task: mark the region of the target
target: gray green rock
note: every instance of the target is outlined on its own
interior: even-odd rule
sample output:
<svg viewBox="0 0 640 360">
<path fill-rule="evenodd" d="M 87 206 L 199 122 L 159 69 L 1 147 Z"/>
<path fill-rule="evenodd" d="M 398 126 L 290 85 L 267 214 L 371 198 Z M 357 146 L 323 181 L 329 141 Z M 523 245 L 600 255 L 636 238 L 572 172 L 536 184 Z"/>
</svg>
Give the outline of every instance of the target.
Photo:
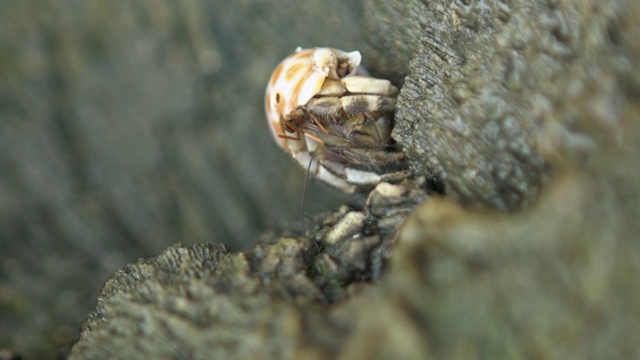
<svg viewBox="0 0 640 360">
<path fill-rule="evenodd" d="M 0 11 L 6 31 L 0 32 L 0 91 L 2 122 L 0 126 L 0 347 L 0 356 L 49 357 L 74 342 L 79 321 L 88 313 L 71 358 L 287 358 L 488 358 L 638 358 L 635 334 L 640 333 L 639 234 L 640 66 L 640 6 L 633 1 L 446 1 L 278 2 L 235 2 L 227 8 L 203 2 L 128 5 L 69 1 L 45 5 L 34 1 Z M 274 64 L 296 46 L 326 45 L 362 51 L 365 64 L 376 76 L 389 78 L 401 86 L 394 136 L 405 150 L 413 172 L 439 184 L 445 194 L 428 197 L 411 182 L 401 190 L 372 194 L 369 203 L 319 213 L 346 200 L 320 187 L 313 187 L 311 205 L 331 195 L 334 199 L 313 210 L 306 235 L 294 227 L 303 174 L 273 144 L 262 124 L 261 91 Z M 106 283 L 93 312 L 93 292 L 117 268 L 140 257 L 148 258 L 122 268 Z M 272 227 L 257 246 L 258 233 Z M 408 215 L 397 239 L 394 232 Z"/>
</svg>

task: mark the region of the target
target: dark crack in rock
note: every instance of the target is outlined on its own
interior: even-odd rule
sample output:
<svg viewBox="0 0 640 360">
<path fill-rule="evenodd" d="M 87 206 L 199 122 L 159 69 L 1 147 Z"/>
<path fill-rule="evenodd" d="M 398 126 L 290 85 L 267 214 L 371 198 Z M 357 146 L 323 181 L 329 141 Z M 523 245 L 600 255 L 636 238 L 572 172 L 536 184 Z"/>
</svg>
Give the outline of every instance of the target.
<svg viewBox="0 0 640 360">
<path fill-rule="evenodd" d="M 339 309 L 328 310 L 327 305 L 341 301 L 365 283 L 381 277 L 402 219 L 410 214 L 416 206 L 427 198 L 426 192 L 417 188 L 424 183 L 407 180 L 397 185 L 382 183 L 373 190 L 362 212 L 345 207 L 326 219 L 312 238 L 282 238 L 271 244 L 262 244 L 245 253 L 230 253 L 222 246 L 204 244 L 187 247 L 180 245 L 173 246 L 156 258 L 140 261 L 121 270 L 108 282 L 99 298 L 97 308 L 89 317 L 80 340 L 73 350 L 71 358 L 83 359 L 120 358 L 174 358 L 203 359 L 218 358 L 267 359 L 307 358 L 317 352 L 328 356 L 338 351 L 340 342 L 332 337 L 348 332 L 352 319 Z M 327 333 L 321 337 L 316 327 L 323 327 Z"/>
<path fill-rule="evenodd" d="M 375 74 L 385 74 L 385 78 L 390 79 L 395 85 L 401 85 L 409 72 L 409 64 L 414 55 L 414 50 L 419 42 L 420 35 L 427 22 L 433 17 L 432 9 L 418 1 L 411 0 L 405 1 L 365 0 L 363 2 L 365 25 L 370 41 L 364 44 L 362 49 L 367 68 Z M 368 54 L 384 54 L 384 56 L 365 56 Z"/>
</svg>

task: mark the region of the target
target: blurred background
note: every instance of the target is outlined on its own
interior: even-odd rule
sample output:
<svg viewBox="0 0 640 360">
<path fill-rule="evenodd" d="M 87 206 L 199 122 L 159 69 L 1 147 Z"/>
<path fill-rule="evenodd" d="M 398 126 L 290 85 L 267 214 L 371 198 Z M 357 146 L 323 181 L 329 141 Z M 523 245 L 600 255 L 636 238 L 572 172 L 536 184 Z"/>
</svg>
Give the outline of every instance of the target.
<svg viewBox="0 0 640 360">
<path fill-rule="evenodd" d="M 304 174 L 273 142 L 263 115 L 263 90 L 274 66 L 297 47 L 324 46 L 362 50 L 365 65 L 374 54 L 363 48 L 363 6 L 355 0 L 178 1 L 0 0 L 0 348 L 31 358 L 49 358 L 62 353 L 76 338 L 84 316 L 93 308 L 102 285 L 118 268 L 144 257 L 154 257 L 172 243 L 222 242 L 233 250 L 247 249 L 268 229 L 292 228 L 298 225 Z M 313 181 L 307 193 L 306 212 L 311 214 L 330 209 L 351 199 Z"/>
</svg>

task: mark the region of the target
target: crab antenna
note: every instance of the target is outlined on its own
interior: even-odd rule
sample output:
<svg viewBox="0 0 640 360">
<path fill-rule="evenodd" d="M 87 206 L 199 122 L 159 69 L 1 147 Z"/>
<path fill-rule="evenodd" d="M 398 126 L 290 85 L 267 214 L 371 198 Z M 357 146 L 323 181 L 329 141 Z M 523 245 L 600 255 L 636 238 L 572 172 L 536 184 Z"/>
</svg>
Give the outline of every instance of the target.
<svg viewBox="0 0 640 360">
<path fill-rule="evenodd" d="M 308 183 L 310 171 L 310 169 L 313 159 L 313 154 L 311 154 L 309 162 L 306 173 L 301 202 L 300 212 L 301 214 L 301 227 L 304 232 L 304 210 L 305 200 Z"/>
</svg>

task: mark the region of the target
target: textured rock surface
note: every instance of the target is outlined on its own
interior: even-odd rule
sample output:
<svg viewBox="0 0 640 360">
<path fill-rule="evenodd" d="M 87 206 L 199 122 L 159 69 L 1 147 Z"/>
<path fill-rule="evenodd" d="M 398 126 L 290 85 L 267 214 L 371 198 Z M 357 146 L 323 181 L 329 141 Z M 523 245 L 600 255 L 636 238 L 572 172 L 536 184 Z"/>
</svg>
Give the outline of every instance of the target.
<svg viewBox="0 0 640 360">
<path fill-rule="evenodd" d="M 357 292 L 363 281 L 378 280 L 388 260 L 397 229 L 401 222 L 427 194 L 411 185 L 393 185 L 382 183 L 371 194 L 363 211 L 352 211 L 345 207 L 338 212 L 325 217 L 321 227 L 314 230 L 311 238 L 282 238 L 272 244 L 262 244 L 245 253 L 228 253 L 224 247 L 204 244 L 187 247 L 179 245 L 170 248 L 157 258 L 142 261 L 121 270 L 105 286 L 96 309 L 89 317 L 81 338 L 71 354 L 71 358 L 168 358 L 203 359 L 217 358 L 270 359 L 328 357 L 338 353 L 342 339 L 354 323 L 348 311 L 330 307 Z"/>
<path fill-rule="evenodd" d="M 637 198 L 640 194 L 636 178 L 640 175 L 637 165 L 640 128 L 634 124 L 634 150 L 613 151 L 608 155 L 615 156 L 616 163 L 609 157 L 598 158 L 592 172 L 571 173 L 551 182 L 534 208 L 516 215 L 506 216 L 468 211 L 449 200 L 435 199 L 423 205 L 405 226 L 398 247 L 394 249 L 392 267 L 381 291 L 394 291 L 395 300 L 391 300 L 396 313 L 414 314 L 396 328 L 388 328 L 390 321 L 378 321 L 363 331 L 375 333 L 380 329 L 378 344 L 392 335 L 385 330 L 410 334 L 431 346 L 428 353 L 437 358 L 481 358 L 503 359 L 526 358 L 580 358 L 584 359 L 633 358 L 640 356 L 636 335 L 640 327 L 640 288 L 634 278 L 640 275 L 640 251 L 637 241 L 639 206 L 637 201 L 620 201 L 626 196 Z M 628 125 L 637 118 L 626 118 Z"/>
<path fill-rule="evenodd" d="M 578 164 L 598 148 L 597 137 L 616 135 L 621 90 L 616 79 L 630 70 L 617 42 L 621 2 L 614 2 L 605 6 L 590 2 L 577 3 L 558 1 L 509 4 L 501 1 L 477 2 L 456 1 L 446 5 L 430 4 L 431 9 L 440 9 L 442 15 L 432 17 L 421 33 L 415 55 L 399 101 L 401 105 L 397 118 L 396 135 L 411 156 L 414 170 L 424 174 L 435 174 L 441 178 L 448 194 L 464 203 L 488 206 L 502 211 L 526 207 L 535 200 L 541 185 L 555 169 L 571 164 Z"/>
</svg>

